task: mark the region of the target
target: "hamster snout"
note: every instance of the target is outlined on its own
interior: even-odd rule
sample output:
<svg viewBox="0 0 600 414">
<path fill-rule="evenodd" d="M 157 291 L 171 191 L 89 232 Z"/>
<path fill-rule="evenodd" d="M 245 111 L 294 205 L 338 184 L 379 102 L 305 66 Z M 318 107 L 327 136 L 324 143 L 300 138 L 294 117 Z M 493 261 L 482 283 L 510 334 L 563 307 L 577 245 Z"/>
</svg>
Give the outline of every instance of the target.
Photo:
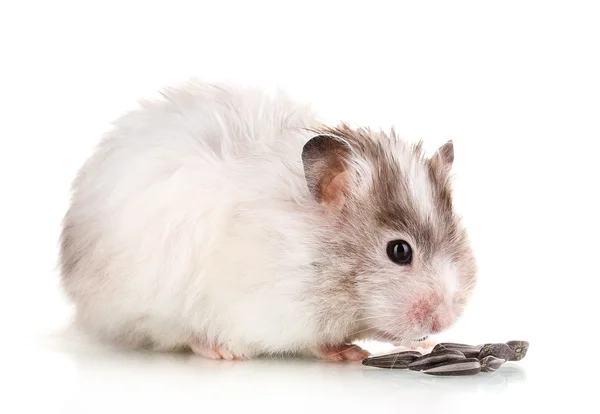
<svg viewBox="0 0 600 414">
<path fill-rule="evenodd" d="M 448 328 L 452 323 L 454 319 L 454 313 L 452 307 L 447 304 L 440 295 L 431 294 L 417 300 L 411 304 L 407 313 L 407 319 L 413 324 L 423 331 L 431 334 L 438 333 Z"/>
</svg>

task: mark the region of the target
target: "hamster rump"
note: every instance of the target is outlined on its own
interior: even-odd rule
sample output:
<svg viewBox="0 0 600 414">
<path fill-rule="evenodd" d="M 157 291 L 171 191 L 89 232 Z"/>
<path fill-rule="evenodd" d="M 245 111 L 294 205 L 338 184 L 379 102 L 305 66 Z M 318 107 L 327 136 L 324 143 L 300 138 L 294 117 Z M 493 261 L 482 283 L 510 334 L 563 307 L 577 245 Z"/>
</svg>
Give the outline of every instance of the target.
<svg viewBox="0 0 600 414">
<path fill-rule="evenodd" d="M 315 207 L 304 202 L 306 191 L 301 166 L 293 164 L 305 141 L 304 130 L 315 122 L 310 109 L 294 103 L 283 94 L 270 95 L 254 90 L 243 90 L 235 86 L 189 83 L 183 87 L 165 91 L 162 101 L 143 102 L 141 108 L 120 118 L 79 172 L 73 184 L 71 204 L 65 216 L 61 237 L 61 270 L 64 289 L 76 306 L 76 321 L 80 328 L 100 339 L 124 345 L 165 350 L 205 346 L 208 350 L 224 346 L 239 356 L 249 356 L 261 352 L 271 353 L 312 346 L 319 320 L 304 316 L 312 313 L 312 297 L 302 290 L 311 283 L 306 274 L 316 247 L 314 227 L 320 225 L 312 212 Z M 297 300 L 303 295 L 311 300 Z"/>
<path fill-rule="evenodd" d="M 164 91 L 162 100 L 141 103 L 141 108 L 121 117 L 84 164 L 73 182 L 71 203 L 64 218 L 60 241 L 60 264 L 63 288 L 75 305 L 77 325 L 99 339 L 128 346 L 167 350 L 188 349 L 207 357 L 232 359 L 267 354 L 307 353 L 325 359 L 363 359 L 366 353 L 350 344 L 356 338 L 371 338 L 402 342 L 448 327 L 462 312 L 475 281 L 475 265 L 464 230 L 452 208 L 449 175 L 454 149 L 449 143 L 430 158 L 425 158 L 419 146 L 409 146 L 394 135 L 343 126 L 326 127 L 308 107 L 298 104 L 282 93 L 271 94 L 235 86 L 193 82 Z M 411 262 L 398 264 L 390 259 L 401 246 L 410 248 Z"/>
</svg>

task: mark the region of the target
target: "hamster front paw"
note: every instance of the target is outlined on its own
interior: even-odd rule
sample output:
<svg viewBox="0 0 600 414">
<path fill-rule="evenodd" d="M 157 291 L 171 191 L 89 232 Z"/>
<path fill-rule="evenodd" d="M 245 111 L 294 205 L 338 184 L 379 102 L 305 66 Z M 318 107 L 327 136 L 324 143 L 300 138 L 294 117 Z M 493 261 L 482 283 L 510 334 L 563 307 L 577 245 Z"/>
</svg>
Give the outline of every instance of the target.
<svg viewBox="0 0 600 414">
<path fill-rule="evenodd" d="M 370 356 L 370 353 L 364 350 L 359 346 L 351 344 L 343 344 L 335 346 L 324 346 L 317 349 L 316 356 L 321 359 L 328 361 L 360 361 Z"/>
</svg>

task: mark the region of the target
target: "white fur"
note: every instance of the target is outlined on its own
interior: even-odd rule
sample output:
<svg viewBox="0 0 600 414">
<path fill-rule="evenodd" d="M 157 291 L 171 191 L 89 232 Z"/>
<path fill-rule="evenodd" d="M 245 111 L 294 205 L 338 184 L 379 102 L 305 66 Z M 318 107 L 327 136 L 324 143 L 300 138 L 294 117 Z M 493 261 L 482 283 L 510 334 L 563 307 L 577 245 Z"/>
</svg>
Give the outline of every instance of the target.
<svg viewBox="0 0 600 414">
<path fill-rule="evenodd" d="M 433 202 L 432 187 L 427 170 L 424 164 L 415 159 L 414 155 L 407 145 L 398 145 L 394 154 L 397 154 L 398 162 L 404 170 L 410 194 L 406 196 L 415 201 L 416 206 L 422 217 L 427 217 L 433 220 L 436 216 L 434 211 L 435 207 Z"/>
<path fill-rule="evenodd" d="M 444 258 L 436 267 L 439 271 L 440 276 L 445 293 L 445 299 L 447 302 L 451 302 L 458 290 L 460 285 L 459 282 L 459 276 L 456 269 L 448 259 Z"/>
<path fill-rule="evenodd" d="M 73 204 L 65 220 L 77 243 L 84 243 L 86 250 L 76 271 L 65 277 L 65 287 L 78 306 L 79 323 L 95 334 L 111 340 L 117 338 L 129 343 L 151 339 L 156 347 L 166 349 L 188 343 L 196 337 L 227 347 L 237 355 L 252 355 L 262 352 L 273 353 L 315 347 L 315 341 L 342 341 L 347 332 L 320 332 L 312 301 L 302 299 L 314 276 L 307 267 L 315 255 L 316 238 L 325 224 L 313 212 L 315 205 L 306 187 L 299 155 L 303 145 L 312 135 L 302 128 L 316 125 L 318 121 L 309 108 L 298 105 L 281 93 L 270 96 L 253 90 L 191 83 L 184 88 L 165 92 L 165 101 L 143 103 L 143 110 L 131 113 L 121 118 L 82 169 L 74 185 Z"/>
<path fill-rule="evenodd" d="M 208 347 L 223 347 L 236 356 L 297 352 L 317 354 L 322 346 L 343 344 L 361 332 L 379 335 L 384 330 L 395 339 L 411 339 L 429 329 L 430 319 L 417 321 L 410 317 L 412 305 L 424 297 L 433 300 L 432 312 L 443 312 L 449 320 L 463 308 L 438 309 L 436 300 L 451 302 L 456 293 L 467 294 L 458 277 L 471 278 L 471 256 L 462 249 L 461 271 L 446 262 L 401 267 L 391 262 L 384 251 L 387 241 L 402 238 L 411 241 L 411 236 L 375 229 L 375 205 L 370 204 L 369 189 L 376 161 L 358 158 L 352 161 L 362 180 L 359 192 L 368 207 L 353 214 L 343 232 L 308 191 L 301 156 L 304 145 L 316 133 L 306 129 L 319 128 L 321 120 L 307 107 L 297 104 L 281 92 L 270 94 L 237 86 L 190 83 L 181 88 L 166 90 L 161 101 L 143 102 L 141 108 L 120 118 L 78 174 L 73 186 L 73 201 L 65 219 L 61 250 L 64 288 L 77 306 L 78 324 L 97 337 L 134 346 L 147 345 L 166 350 L 201 342 Z M 386 139 L 386 159 L 397 157 L 396 164 L 405 170 L 409 193 L 400 195 L 415 200 L 421 217 L 439 219 L 434 211 L 431 186 L 424 163 L 403 144 L 394 149 Z M 347 242 L 351 249 L 335 253 L 324 251 Z M 334 235 L 338 238 L 334 244 L 323 240 Z"/>
<path fill-rule="evenodd" d="M 416 204 L 421 214 L 425 217 L 433 218 L 437 215 L 434 214 L 434 204 L 432 198 L 432 193 L 431 184 L 427 172 L 422 164 L 412 162 L 410 164 L 408 184 L 409 182 L 410 195 L 416 202 Z"/>
</svg>

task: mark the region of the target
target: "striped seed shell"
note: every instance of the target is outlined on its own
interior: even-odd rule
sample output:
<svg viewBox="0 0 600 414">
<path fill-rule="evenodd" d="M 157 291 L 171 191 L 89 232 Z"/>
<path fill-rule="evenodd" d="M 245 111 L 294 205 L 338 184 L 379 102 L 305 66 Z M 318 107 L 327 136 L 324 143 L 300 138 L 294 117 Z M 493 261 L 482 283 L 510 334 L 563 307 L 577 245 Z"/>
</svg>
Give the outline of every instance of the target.
<svg viewBox="0 0 600 414">
<path fill-rule="evenodd" d="M 515 341 L 509 341 L 505 343 L 511 348 L 514 353 L 513 358 L 509 361 L 519 361 L 523 359 L 526 355 L 529 347 L 529 341 L 519 341 L 513 340 Z"/>
<path fill-rule="evenodd" d="M 475 375 L 481 372 L 481 366 L 480 361 L 476 358 L 463 358 L 465 359 L 451 361 L 432 367 L 423 371 L 424 374 L 442 376 L 458 376 Z"/>
<path fill-rule="evenodd" d="M 438 352 L 426 354 L 416 359 L 408 364 L 408 369 L 415 371 L 420 371 L 431 368 L 440 364 L 445 363 L 452 361 L 460 360 L 465 359 L 465 355 L 460 352 L 455 350 L 446 349 L 444 350 L 439 350 Z"/>
<path fill-rule="evenodd" d="M 432 353 L 447 349 L 458 351 L 464 354 L 466 358 L 478 358 L 480 351 L 480 347 L 472 346 L 473 345 L 455 343 L 451 343 L 445 342 L 447 343 L 439 343 L 433 348 Z"/>
<path fill-rule="evenodd" d="M 411 362 L 422 356 L 421 352 L 415 351 L 405 351 L 396 353 L 378 356 L 371 357 L 367 358 L 362 361 L 362 365 L 376 367 L 380 368 L 397 369 L 406 369 Z"/>
<path fill-rule="evenodd" d="M 481 372 L 493 372 L 495 371 L 502 366 L 504 362 L 507 362 L 503 359 L 497 358 L 492 355 L 488 355 L 480 360 L 481 370 Z"/>
<path fill-rule="evenodd" d="M 441 347 L 451 348 L 455 349 L 459 349 L 463 348 L 467 349 L 474 348 L 478 348 L 480 349 L 483 345 L 476 346 L 468 344 L 460 343 L 445 342 L 441 342 L 436 345 L 436 347 L 440 346 Z"/>
<path fill-rule="evenodd" d="M 478 357 L 479 361 L 480 360 L 490 355 L 494 356 L 494 357 L 508 361 L 515 357 L 515 353 L 510 347 L 510 346 L 504 343 L 489 343 L 491 344 L 486 344 L 482 347 Z"/>
</svg>

